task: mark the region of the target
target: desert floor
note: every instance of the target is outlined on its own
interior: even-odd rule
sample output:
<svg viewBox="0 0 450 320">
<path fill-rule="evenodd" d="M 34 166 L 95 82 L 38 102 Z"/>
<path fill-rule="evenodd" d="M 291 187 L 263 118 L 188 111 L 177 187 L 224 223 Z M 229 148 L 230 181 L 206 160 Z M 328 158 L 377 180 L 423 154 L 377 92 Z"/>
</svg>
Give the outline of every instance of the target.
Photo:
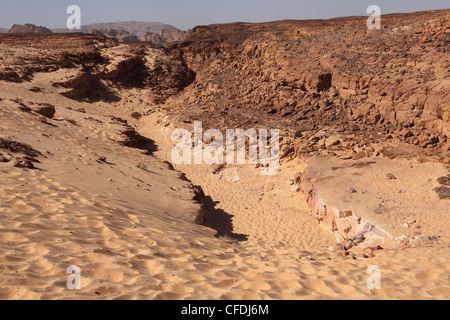
<svg viewBox="0 0 450 320">
<path fill-rule="evenodd" d="M 56 73 L 36 74 L 32 82 L 20 84 L 0 82 L 0 137 L 27 144 L 42 153 L 34 169 L 13 167 L 14 160 L 0 164 L 0 299 L 410 299 L 447 299 L 450 295 L 450 261 L 448 216 L 449 202 L 439 201 L 432 191 L 437 177 L 446 174 L 445 168 L 436 164 L 423 164 L 412 176 L 403 163 L 382 161 L 364 172 L 365 179 L 358 181 L 358 175 L 347 185 L 336 177 L 325 190 L 367 189 L 368 195 L 361 193 L 352 200 L 355 208 L 373 205 L 371 194 L 405 192 L 405 198 L 393 200 L 392 214 L 381 223 L 394 226 L 393 235 L 401 235 L 403 230 L 399 225 L 410 218 L 423 228 L 422 233 L 440 237 L 437 243 L 396 249 L 388 245 L 371 259 L 354 260 L 330 249 L 336 241 L 331 233 L 320 226 L 311 215 L 304 194 L 292 192 L 286 181 L 306 168 L 300 159 L 283 163 L 277 177 L 262 177 L 254 166 L 232 167 L 214 175 L 208 165 L 181 165 L 172 170 L 168 164 L 173 143 L 170 139 L 172 127 L 165 125 L 164 115 L 155 111 L 137 121 L 130 117 L 131 112 L 141 110 L 147 93 L 136 89 L 129 89 L 118 103 L 75 101 L 60 95 L 58 89 L 49 85 L 49 78 L 61 76 Z M 152 154 L 120 145 L 122 125 L 111 119 L 110 115 L 122 117 L 138 128 L 139 133 L 155 142 Z M 180 171 L 195 185 L 201 185 L 205 194 L 205 227 L 188 221 L 200 210 L 200 205 L 192 201 L 191 183 L 180 179 Z M 19 110 L 21 104 L 34 106 L 47 102 L 57 107 L 56 116 L 43 124 L 35 114 Z M 379 185 L 367 186 L 368 181 L 393 170 L 398 178 L 390 191 Z M 66 284 L 68 277 L 67 268 L 73 264 L 81 268 L 81 290 L 69 290 Z M 367 288 L 368 267 L 374 265 L 381 269 L 381 289 Z M 40 92 L 29 91 L 33 87 L 41 88 Z M 0 149 L 0 153 L 7 155 L 8 151 Z M 84 108 L 86 113 L 75 111 Z"/>
</svg>

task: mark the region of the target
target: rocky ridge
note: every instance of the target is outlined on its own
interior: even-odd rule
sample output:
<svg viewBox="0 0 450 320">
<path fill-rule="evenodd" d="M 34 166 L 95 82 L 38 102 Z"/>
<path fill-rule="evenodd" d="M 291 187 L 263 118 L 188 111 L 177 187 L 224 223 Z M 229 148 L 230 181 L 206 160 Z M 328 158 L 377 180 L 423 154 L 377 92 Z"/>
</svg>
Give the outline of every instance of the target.
<svg viewBox="0 0 450 320">
<path fill-rule="evenodd" d="M 20 25 L 14 24 L 11 29 L 8 30 L 8 33 L 28 33 L 45 34 L 49 34 L 53 32 L 49 29 L 45 27 L 41 26 L 36 26 L 32 24 L 28 24 Z"/>
<path fill-rule="evenodd" d="M 175 42 L 184 41 L 187 37 L 189 35 L 189 31 L 185 31 L 172 27 L 165 29 L 163 29 L 155 33 L 146 32 L 142 37 L 142 41 L 149 41 L 156 44 L 161 46 L 165 46 L 171 43 Z"/>
<path fill-rule="evenodd" d="M 138 42 L 139 40 L 137 36 L 123 30 L 106 30 L 104 29 L 100 30 L 94 29 L 92 29 L 87 33 L 97 35 L 102 35 L 116 40 L 121 43 L 125 43 Z"/>
<path fill-rule="evenodd" d="M 185 40 L 163 48 L 150 43 L 134 44 L 121 44 L 102 35 L 41 35 L 9 34 L 0 36 L 0 79 L 14 82 L 31 81 L 37 72 L 52 72 L 52 86 L 60 89 L 60 93 L 75 100 L 117 102 L 124 98 L 118 92 L 123 89 L 143 89 L 147 94 L 146 106 L 152 106 L 132 115 L 135 119 L 161 108 L 175 126 L 191 127 L 194 120 L 203 120 L 203 129 L 216 128 L 223 130 L 230 128 L 281 128 L 281 160 L 325 155 L 347 160 L 360 160 L 366 158 L 418 158 L 422 161 L 450 162 L 449 119 L 450 93 L 448 52 L 450 39 L 449 10 L 401 15 L 391 15 L 383 17 L 383 30 L 367 30 L 364 17 L 341 18 L 324 21 L 284 21 L 256 24 L 240 23 L 196 27 Z M 448 194 L 447 188 L 444 184 L 437 192 L 444 201 Z M 133 139 L 137 137 L 131 131 L 123 134 Z M 313 194 L 311 204 L 316 202 Z"/>
<path fill-rule="evenodd" d="M 196 81 L 180 94 L 167 102 L 164 107 L 180 124 L 202 119 L 204 128 L 244 128 L 261 127 L 282 129 L 286 155 L 333 153 L 342 158 L 360 159 L 374 154 L 387 157 L 415 154 L 434 155 L 446 162 L 450 161 L 448 134 L 450 129 L 450 93 L 449 72 L 450 14 L 447 10 L 383 16 L 383 29 L 368 31 L 365 17 L 356 17 L 306 21 L 285 21 L 257 24 L 240 23 L 195 27 L 185 41 L 168 47 L 173 51 L 181 51 L 186 63 L 196 74 Z"/>
</svg>

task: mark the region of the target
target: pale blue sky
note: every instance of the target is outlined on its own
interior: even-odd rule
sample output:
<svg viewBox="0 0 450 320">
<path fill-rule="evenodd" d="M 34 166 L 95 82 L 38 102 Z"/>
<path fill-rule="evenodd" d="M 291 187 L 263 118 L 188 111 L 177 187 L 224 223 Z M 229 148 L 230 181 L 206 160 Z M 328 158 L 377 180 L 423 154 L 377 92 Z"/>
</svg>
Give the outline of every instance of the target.
<svg viewBox="0 0 450 320">
<path fill-rule="evenodd" d="M 380 6 L 383 14 L 450 8 L 449 0 L 369 0 L 315 0 L 311 1 L 303 0 L 167 0 L 160 1 L 146 0 L 38 0 L 0 0 L 0 27 L 9 28 L 15 23 L 19 24 L 30 23 L 46 26 L 52 28 L 64 28 L 68 17 L 66 10 L 68 6 L 74 4 L 80 6 L 82 13 L 82 25 L 101 22 L 136 21 L 156 21 L 173 25 L 182 29 L 189 29 L 197 25 L 242 21 L 249 22 L 258 22 L 288 19 L 308 19 L 327 18 L 358 15 L 365 16 L 367 7 L 373 4 Z"/>
</svg>

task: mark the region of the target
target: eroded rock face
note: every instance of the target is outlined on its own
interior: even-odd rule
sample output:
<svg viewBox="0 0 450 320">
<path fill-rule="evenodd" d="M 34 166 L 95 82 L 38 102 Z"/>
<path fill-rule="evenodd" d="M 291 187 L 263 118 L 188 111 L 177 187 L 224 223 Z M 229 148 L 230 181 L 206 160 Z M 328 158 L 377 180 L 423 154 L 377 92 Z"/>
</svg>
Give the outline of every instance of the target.
<svg viewBox="0 0 450 320">
<path fill-rule="evenodd" d="M 53 32 L 47 28 L 42 26 L 38 26 L 31 24 L 20 25 L 14 24 L 11 29 L 9 29 L 8 33 L 31 33 L 46 34 L 50 34 Z"/>
<path fill-rule="evenodd" d="M 324 20 L 296 21 L 282 21 L 256 24 L 238 23 L 195 27 L 186 39 L 163 48 L 148 44 L 131 44 L 115 53 L 107 50 L 120 46 L 117 42 L 99 35 L 44 35 L 0 35 L 0 50 L 11 50 L 11 44 L 28 45 L 26 52 L 12 56 L 5 54 L 6 60 L 0 62 L 0 80 L 15 81 L 30 80 L 35 72 L 50 72 L 65 68 L 79 71 L 57 83 L 70 90 L 64 94 L 72 98 L 102 99 L 102 92 L 113 101 L 117 98 L 107 92 L 112 85 L 150 89 L 149 103 L 162 106 L 178 122 L 190 123 L 194 120 L 202 120 L 204 128 L 253 128 L 280 129 L 282 139 L 281 150 L 290 150 L 284 157 L 289 158 L 304 154 L 332 153 L 343 159 L 361 159 L 375 155 L 392 158 L 404 153 L 403 144 L 426 156 L 435 156 L 444 162 L 450 159 L 449 139 L 450 125 L 450 88 L 449 77 L 450 9 L 409 14 L 382 16 L 382 30 L 368 30 L 366 24 L 367 17 L 355 17 Z M 186 35 L 172 27 L 156 33 L 166 42 L 180 40 Z"/>
<path fill-rule="evenodd" d="M 202 120 L 205 129 L 221 127 L 250 128 L 255 127 L 280 128 L 285 137 L 297 137 L 299 131 L 303 138 L 296 139 L 297 149 L 308 153 L 328 148 L 325 139 L 337 132 L 343 136 L 339 144 L 328 146 L 337 149 L 348 149 L 362 157 L 369 156 L 375 150 L 355 149 L 358 145 L 363 146 L 392 139 L 422 148 L 427 155 L 434 151 L 446 157 L 441 151 L 450 133 L 450 91 L 449 76 L 450 10 L 384 16 L 382 30 L 367 30 L 366 17 L 341 18 L 322 21 L 285 21 L 257 24 L 240 23 L 195 27 L 184 42 L 168 46 L 172 50 L 180 50 L 187 64 L 196 74 L 196 82 L 166 104 L 168 110 L 181 121 Z M 306 139 L 320 129 L 325 131 L 323 137 L 314 141 Z"/>
<path fill-rule="evenodd" d="M 66 34 L 35 35 L 27 34 L 1 34 L 0 39 L 0 70 L 0 80 L 16 82 L 30 81 L 36 72 L 61 72 L 51 81 L 54 86 L 62 89 L 61 94 L 74 99 L 80 100 L 97 101 L 101 100 L 114 101 L 118 99 L 111 88 L 134 87 L 150 89 L 149 101 L 159 104 L 164 102 L 167 98 L 178 93 L 194 81 L 196 75 L 186 64 L 180 53 L 176 51 L 171 52 L 151 44 L 131 44 L 121 45 L 116 41 L 102 35 Z"/>
<path fill-rule="evenodd" d="M 43 104 L 39 106 L 38 106 L 35 111 L 46 118 L 53 118 L 54 114 L 56 113 L 56 109 L 53 105 L 47 104 Z"/>
<path fill-rule="evenodd" d="M 36 72 L 51 72 L 56 71 L 62 68 L 73 68 L 77 66 L 83 65 L 87 68 L 93 67 L 100 62 L 101 58 L 100 51 L 105 48 L 117 45 L 115 41 L 104 37 L 92 35 L 68 34 L 63 35 L 55 34 L 44 35 L 36 34 L 0 34 L 0 55 L 3 59 L 0 62 L 0 80 L 19 82 L 31 80 L 33 76 Z"/>
<path fill-rule="evenodd" d="M 102 35 L 116 40 L 121 43 L 127 43 L 138 42 L 139 38 L 135 35 L 123 30 L 99 30 L 93 29 L 88 31 L 89 34 Z"/>
<path fill-rule="evenodd" d="M 165 46 L 171 43 L 176 42 L 183 41 L 188 37 L 189 32 L 178 29 L 174 27 L 168 27 L 170 28 L 160 30 L 155 33 L 146 32 L 142 37 L 142 41 L 149 41 L 161 46 Z"/>
</svg>

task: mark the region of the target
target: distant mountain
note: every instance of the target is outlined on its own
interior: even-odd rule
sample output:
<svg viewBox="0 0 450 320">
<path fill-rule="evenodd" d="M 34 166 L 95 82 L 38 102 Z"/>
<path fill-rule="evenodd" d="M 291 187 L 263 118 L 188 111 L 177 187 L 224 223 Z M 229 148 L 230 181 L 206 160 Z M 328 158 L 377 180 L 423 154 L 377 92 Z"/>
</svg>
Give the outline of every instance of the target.
<svg viewBox="0 0 450 320">
<path fill-rule="evenodd" d="M 8 33 L 33 33 L 48 34 L 52 33 L 52 31 L 45 27 L 41 26 L 37 26 L 32 24 L 28 24 L 20 25 L 14 24 L 11 29 L 9 29 Z"/>
<path fill-rule="evenodd" d="M 139 40 L 137 36 L 123 30 L 101 30 L 93 29 L 88 31 L 89 34 L 101 35 L 106 36 L 106 37 L 115 39 L 120 42 L 123 43 L 138 42 Z"/>
<path fill-rule="evenodd" d="M 141 39 L 143 41 L 149 41 L 154 43 L 158 45 L 164 46 L 170 43 L 178 41 L 183 41 L 188 37 L 189 32 L 178 29 L 174 27 L 169 28 L 160 30 L 155 33 L 146 32 Z"/>
<path fill-rule="evenodd" d="M 170 25 L 157 22 L 116 22 L 114 23 L 99 23 L 82 26 L 80 30 L 69 30 L 65 28 L 53 29 L 50 30 L 44 27 L 39 27 L 31 24 L 19 25 L 15 25 L 9 30 L 0 28 L 0 33 L 68 33 L 77 32 L 103 35 L 118 40 L 119 42 L 126 43 L 140 41 L 149 41 L 159 45 L 164 46 L 173 42 L 185 40 L 189 33 L 189 31 L 180 30 Z"/>
<path fill-rule="evenodd" d="M 80 30 L 72 30 L 78 32 L 87 33 L 91 30 L 121 30 L 126 31 L 136 36 L 140 39 L 143 37 L 146 32 L 155 33 L 161 30 L 166 29 L 173 27 L 173 26 L 156 22 L 137 22 L 132 21 L 128 22 L 103 23 L 99 23 L 82 26 Z M 52 29 L 52 32 L 59 33 L 70 32 L 66 29 Z"/>
</svg>

